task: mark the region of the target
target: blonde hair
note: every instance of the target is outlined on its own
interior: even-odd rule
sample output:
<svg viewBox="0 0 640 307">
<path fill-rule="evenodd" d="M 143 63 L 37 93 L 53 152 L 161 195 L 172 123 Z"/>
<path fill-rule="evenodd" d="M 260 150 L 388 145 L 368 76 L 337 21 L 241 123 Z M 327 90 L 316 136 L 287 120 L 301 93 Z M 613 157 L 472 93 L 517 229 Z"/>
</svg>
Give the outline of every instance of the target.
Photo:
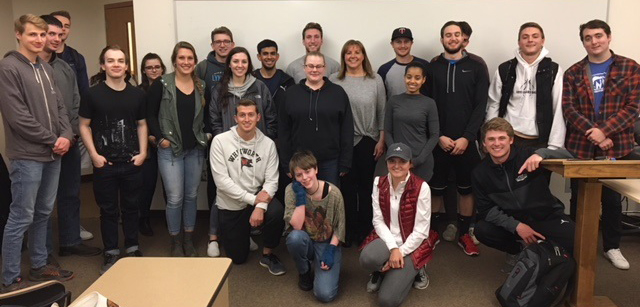
<svg viewBox="0 0 640 307">
<path fill-rule="evenodd" d="M 32 24 L 38 28 L 43 30 L 48 31 L 48 25 L 43 19 L 38 16 L 31 14 L 25 14 L 16 19 L 14 25 L 14 31 L 20 33 L 18 34 L 23 34 L 27 23 L 31 23 Z"/>
</svg>

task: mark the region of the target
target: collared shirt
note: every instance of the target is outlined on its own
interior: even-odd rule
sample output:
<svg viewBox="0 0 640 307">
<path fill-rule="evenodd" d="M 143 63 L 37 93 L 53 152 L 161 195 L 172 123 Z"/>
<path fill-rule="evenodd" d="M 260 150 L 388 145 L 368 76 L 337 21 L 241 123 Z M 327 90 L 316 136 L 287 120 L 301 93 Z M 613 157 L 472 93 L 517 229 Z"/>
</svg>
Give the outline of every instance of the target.
<svg viewBox="0 0 640 307">
<path fill-rule="evenodd" d="M 604 84 L 604 97 L 598 113 L 595 112 L 595 101 L 594 94 L 589 77 L 591 74 L 589 66 L 588 57 L 570 67 L 564 74 L 562 104 L 564 116 L 567 122 L 566 149 L 574 155 L 581 159 L 589 159 L 603 155 L 618 158 L 628 155 L 633 149 L 634 144 L 633 135 L 633 126 L 638 117 L 638 105 L 640 98 L 640 65 L 632 59 L 617 55 L 612 53 L 612 63 Z M 601 129 L 604 134 L 613 141 L 613 147 L 607 151 L 603 151 L 586 138 L 585 134 L 587 130 L 595 127 Z"/>
<path fill-rule="evenodd" d="M 373 214 L 373 225 L 375 230 L 378 235 L 385 243 L 389 249 L 398 248 L 403 256 L 411 254 L 428 236 L 430 227 L 431 201 L 430 190 L 426 182 L 422 183 L 417 201 L 417 207 L 414 226 L 413 230 L 406 240 L 403 240 L 400 225 L 399 216 L 400 201 L 410 174 L 410 172 L 405 179 L 399 183 L 394 191 L 392 183 L 391 176 L 387 176 L 389 181 L 390 203 L 390 225 L 386 225 L 380 208 L 378 184 L 380 176 L 374 179 L 372 198 Z"/>
</svg>

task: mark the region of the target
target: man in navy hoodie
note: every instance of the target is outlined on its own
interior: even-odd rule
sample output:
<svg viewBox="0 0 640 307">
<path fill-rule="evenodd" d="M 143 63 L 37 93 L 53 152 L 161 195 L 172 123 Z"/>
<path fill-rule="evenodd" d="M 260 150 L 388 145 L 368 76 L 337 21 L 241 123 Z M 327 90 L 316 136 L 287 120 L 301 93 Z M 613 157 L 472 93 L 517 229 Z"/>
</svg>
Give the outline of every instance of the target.
<svg viewBox="0 0 640 307">
<path fill-rule="evenodd" d="M 9 52 L 0 63 L 0 112 L 2 113 L 6 142 L 6 154 L 10 162 L 12 189 L 12 200 L 8 219 L 4 232 L 2 246 L 2 292 L 13 291 L 27 286 L 21 276 L 21 250 L 25 232 L 30 229 L 29 247 L 31 259 L 31 268 L 29 272 L 29 279 L 34 281 L 57 280 L 69 280 L 74 276 L 72 272 L 47 264 L 47 250 L 46 246 L 47 222 L 54 206 L 60 171 L 60 159 L 69 149 L 73 135 L 63 100 L 53 78 L 53 68 L 38 56 L 45 46 L 48 26 L 41 18 L 31 14 L 26 14 L 17 19 L 14 26 L 15 34 L 19 45 L 18 50 Z"/>
<path fill-rule="evenodd" d="M 441 42 L 444 48 L 444 52 L 432 61 L 430 76 L 433 97 L 437 104 L 440 124 L 440 135 L 439 145 L 434 150 L 434 174 L 429 184 L 432 190 L 432 220 L 433 230 L 429 237 L 436 244 L 438 240 L 437 225 L 442 215 L 440 211 L 444 204 L 443 196 L 447 186 L 449 173 L 453 167 L 456 175 L 456 183 L 459 196 L 459 208 L 458 223 L 459 237 L 458 244 L 467 255 L 474 256 L 478 255 L 479 251 L 469 234 L 469 229 L 474 210 L 474 203 L 471 186 L 471 171 L 480 160 L 476 140 L 480 126 L 484 120 L 489 81 L 484 66 L 463 52 L 463 35 L 462 28 L 459 22 L 449 21 L 441 29 Z M 445 236 L 446 241 L 455 239 L 455 230 L 449 232 L 452 236 Z M 447 228 L 455 229 L 455 225 L 451 224 Z"/>
</svg>

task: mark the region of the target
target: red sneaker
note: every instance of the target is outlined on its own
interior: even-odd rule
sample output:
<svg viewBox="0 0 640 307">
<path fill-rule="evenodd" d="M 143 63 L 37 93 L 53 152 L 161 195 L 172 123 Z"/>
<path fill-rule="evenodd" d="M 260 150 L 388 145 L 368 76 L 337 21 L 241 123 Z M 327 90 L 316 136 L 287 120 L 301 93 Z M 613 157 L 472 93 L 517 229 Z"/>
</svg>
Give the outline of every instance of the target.
<svg viewBox="0 0 640 307">
<path fill-rule="evenodd" d="M 463 249 L 464 253 L 470 256 L 477 256 L 479 255 L 479 251 L 478 247 L 474 244 L 473 240 L 469 234 L 465 234 L 459 238 L 458 245 Z"/>
<path fill-rule="evenodd" d="M 432 248 L 434 251 L 436 246 L 440 241 L 440 237 L 438 232 L 433 230 L 430 230 L 429 232 L 428 239 L 427 237 L 428 242 Z"/>
</svg>

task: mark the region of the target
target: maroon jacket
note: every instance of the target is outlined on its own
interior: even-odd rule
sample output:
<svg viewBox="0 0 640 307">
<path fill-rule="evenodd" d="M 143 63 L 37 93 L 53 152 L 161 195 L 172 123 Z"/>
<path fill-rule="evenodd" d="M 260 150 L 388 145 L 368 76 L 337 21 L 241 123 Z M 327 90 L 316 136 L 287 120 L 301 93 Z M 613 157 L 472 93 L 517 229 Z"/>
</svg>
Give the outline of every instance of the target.
<svg viewBox="0 0 640 307">
<path fill-rule="evenodd" d="M 640 100 L 640 65 L 631 59 L 611 53 L 613 60 L 605 82 L 605 91 L 600 114 L 595 114 L 594 105 L 594 95 L 591 84 L 588 57 L 570 67 L 564 74 L 562 104 L 563 112 L 567 125 L 565 146 L 570 153 L 581 159 L 592 159 L 596 156 L 608 156 L 618 158 L 628 155 L 634 148 L 633 128 L 638 116 L 638 104 Z M 586 130 L 595 127 L 600 128 L 606 136 L 613 141 L 613 147 L 605 152 L 589 141 L 585 135 Z"/>
<path fill-rule="evenodd" d="M 420 191 L 421 186 L 424 181 L 412 173 L 406 184 L 405 189 L 401 197 L 399 210 L 400 214 L 400 228 L 403 240 L 406 241 L 407 237 L 413 232 L 415 217 L 417 210 L 417 201 Z M 378 183 L 379 195 L 379 203 L 386 226 L 390 226 L 390 185 L 387 176 L 381 176 Z M 433 246 L 430 245 L 429 240 L 424 240 L 420 246 L 415 250 L 411 254 L 415 269 L 419 269 L 426 265 L 432 258 Z M 360 248 L 361 251 L 367 245 L 379 237 L 374 229 L 370 235 L 364 240 Z"/>
</svg>

